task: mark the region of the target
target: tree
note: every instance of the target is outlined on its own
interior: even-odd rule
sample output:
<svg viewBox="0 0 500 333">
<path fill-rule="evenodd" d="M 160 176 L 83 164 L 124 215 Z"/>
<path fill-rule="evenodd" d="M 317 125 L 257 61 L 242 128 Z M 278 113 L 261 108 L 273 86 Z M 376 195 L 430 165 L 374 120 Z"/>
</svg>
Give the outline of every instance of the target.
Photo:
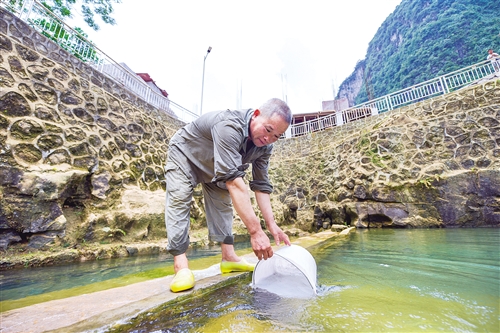
<svg viewBox="0 0 500 333">
<path fill-rule="evenodd" d="M 115 19 L 111 17 L 113 10 L 113 3 L 121 3 L 121 0 L 44 0 L 40 2 L 48 9 L 62 18 L 72 18 L 72 11 L 76 5 L 81 4 L 81 10 L 84 20 L 90 27 L 96 31 L 100 28 L 95 19 L 95 13 L 106 23 L 112 25 L 116 24 Z M 22 5 L 23 0 L 10 0 L 10 5 Z"/>
</svg>

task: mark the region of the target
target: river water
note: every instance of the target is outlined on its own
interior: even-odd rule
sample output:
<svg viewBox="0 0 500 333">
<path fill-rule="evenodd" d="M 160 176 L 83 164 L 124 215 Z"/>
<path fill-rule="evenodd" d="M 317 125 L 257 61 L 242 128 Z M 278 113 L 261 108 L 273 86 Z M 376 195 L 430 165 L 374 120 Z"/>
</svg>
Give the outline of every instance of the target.
<svg viewBox="0 0 500 333">
<path fill-rule="evenodd" d="M 102 290 L 173 274 L 173 257 L 167 253 L 148 256 L 140 256 L 82 262 L 60 266 L 51 266 L 0 271 L 0 304 L 4 306 L 2 310 L 34 304 L 47 300 L 79 295 L 85 293 Z M 207 247 L 190 248 L 187 253 L 190 259 L 206 261 L 210 260 L 220 261 L 220 246 L 216 245 Z M 251 251 L 249 242 L 242 242 L 234 244 L 237 251 Z"/>
<path fill-rule="evenodd" d="M 500 312 L 500 229 L 383 229 L 357 230 L 342 241 L 332 240 L 310 249 L 318 265 L 318 295 L 307 299 L 278 296 L 264 291 L 252 289 L 249 281 L 243 281 L 188 302 L 174 306 L 165 305 L 138 317 L 126 324 L 112 328 L 110 332 L 305 332 L 499 332 Z"/>
<path fill-rule="evenodd" d="M 181 304 L 165 305 L 136 317 L 129 323 L 113 327 L 108 332 L 309 332 L 500 332 L 500 228 L 479 229 L 380 229 L 356 230 L 346 237 L 334 238 L 309 249 L 317 264 L 317 296 L 307 298 L 281 297 L 265 291 L 252 289 L 250 278 Z M 130 283 L 132 277 L 143 276 L 150 278 L 171 274 L 172 258 L 168 255 L 99 261 L 74 265 L 0 272 L 2 276 L 0 283 L 2 304 L 19 307 L 49 299 L 71 296 L 67 291 L 84 286 L 101 286 L 107 284 Z M 211 265 L 220 259 L 220 248 L 212 247 L 192 251 L 189 258 L 200 258 L 203 265 Z M 238 245 L 244 249 L 248 244 Z M 98 290 L 93 287 L 86 292 Z"/>
</svg>

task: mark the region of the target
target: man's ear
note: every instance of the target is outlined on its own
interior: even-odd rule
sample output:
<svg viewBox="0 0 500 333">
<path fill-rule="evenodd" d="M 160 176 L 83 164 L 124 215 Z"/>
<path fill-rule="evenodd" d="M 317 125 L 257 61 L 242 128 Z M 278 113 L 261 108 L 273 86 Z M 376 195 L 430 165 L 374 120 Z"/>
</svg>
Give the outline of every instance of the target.
<svg viewBox="0 0 500 333">
<path fill-rule="evenodd" d="M 259 109 L 257 109 L 255 110 L 253 115 L 256 117 L 260 115 L 260 113 L 261 113 Z"/>
</svg>

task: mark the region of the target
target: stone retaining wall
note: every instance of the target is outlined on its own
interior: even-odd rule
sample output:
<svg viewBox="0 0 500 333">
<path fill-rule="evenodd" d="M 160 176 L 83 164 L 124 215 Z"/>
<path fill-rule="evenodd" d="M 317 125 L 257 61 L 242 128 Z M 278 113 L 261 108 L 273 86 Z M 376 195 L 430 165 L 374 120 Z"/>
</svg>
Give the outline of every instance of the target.
<svg viewBox="0 0 500 333">
<path fill-rule="evenodd" d="M 38 247 L 58 236 L 62 237 L 69 227 L 81 234 L 79 239 L 91 238 L 100 232 L 103 237 L 114 238 L 124 234 L 123 223 L 141 224 L 137 232 L 145 237 L 152 232 L 164 237 L 163 208 L 157 199 L 146 201 L 151 194 L 138 194 L 142 191 L 163 193 L 165 187 L 163 167 L 170 137 L 183 123 L 146 103 L 119 84 L 73 56 L 8 12 L 0 10 L 0 233 L 3 229 L 0 248 L 5 248 L 9 243 L 28 239 L 33 247 Z M 129 214 L 135 208 L 146 210 L 139 219 L 152 219 L 144 213 L 156 214 L 154 226 L 149 222 L 137 223 L 137 214 Z M 116 212 L 106 217 L 106 213 L 114 210 L 123 215 L 122 219 L 116 219 Z M 76 225 L 68 225 L 69 216 L 75 217 Z M 122 200 L 127 193 L 130 200 Z M 129 201 L 129 207 L 123 205 Z"/>
<path fill-rule="evenodd" d="M 398 226 L 500 226 L 500 80 L 494 77 L 484 82 L 453 93 L 335 128 L 278 143 L 272 161 L 272 178 L 278 188 L 279 198 L 275 198 L 274 207 L 281 207 L 283 221 L 302 221 L 307 227 L 345 221 L 359 227 Z"/>
</svg>

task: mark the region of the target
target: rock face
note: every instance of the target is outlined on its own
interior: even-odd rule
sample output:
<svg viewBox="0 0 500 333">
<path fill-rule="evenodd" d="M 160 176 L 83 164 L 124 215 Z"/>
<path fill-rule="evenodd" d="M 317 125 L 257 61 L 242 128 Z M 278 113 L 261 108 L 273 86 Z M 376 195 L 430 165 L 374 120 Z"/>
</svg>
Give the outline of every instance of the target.
<svg viewBox="0 0 500 333">
<path fill-rule="evenodd" d="M 343 98 L 347 98 L 350 107 L 356 105 L 356 98 L 364 85 L 365 67 L 365 60 L 360 60 L 362 61 L 358 61 L 353 72 L 349 77 L 345 79 L 339 87 L 338 94 L 336 98 L 340 99 Z"/>
<path fill-rule="evenodd" d="M 144 102 L 115 82 L 69 54 L 0 8 L 0 250 L 20 242 L 36 250 L 52 242 L 71 248 L 85 242 L 136 241 L 164 239 L 164 194 L 165 182 L 163 170 L 169 139 L 183 123 Z M 307 231 L 344 225 L 360 227 L 409 227 L 500 226 L 500 81 L 488 81 L 455 93 L 328 130 L 293 139 L 281 140 L 276 144 L 270 172 L 275 188 L 272 198 L 278 224 L 295 226 Z M 191 214 L 193 225 L 205 224 L 201 192 L 196 188 Z M 242 226 L 236 221 L 235 230 Z"/>
<path fill-rule="evenodd" d="M 360 227 L 463 227 L 500 226 L 500 80 L 493 79 L 453 93 L 335 128 L 301 137 L 278 142 L 272 161 L 272 177 L 280 195 L 273 203 L 276 211 L 281 212 L 280 218 L 290 225 L 299 221 L 303 228 L 316 229 L 332 223 L 344 223 Z"/>
<path fill-rule="evenodd" d="M 9 13 L 0 8 L 0 248 L 5 249 L 12 243 L 23 241 L 36 249 L 58 238 L 69 246 L 82 241 L 104 241 L 119 238 L 127 239 L 164 238 L 163 203 L 165 185 L 163 167 L 170 137 L 183 123 L 144 102 L 115 82 L 60 48 Z"/>
</svg>

